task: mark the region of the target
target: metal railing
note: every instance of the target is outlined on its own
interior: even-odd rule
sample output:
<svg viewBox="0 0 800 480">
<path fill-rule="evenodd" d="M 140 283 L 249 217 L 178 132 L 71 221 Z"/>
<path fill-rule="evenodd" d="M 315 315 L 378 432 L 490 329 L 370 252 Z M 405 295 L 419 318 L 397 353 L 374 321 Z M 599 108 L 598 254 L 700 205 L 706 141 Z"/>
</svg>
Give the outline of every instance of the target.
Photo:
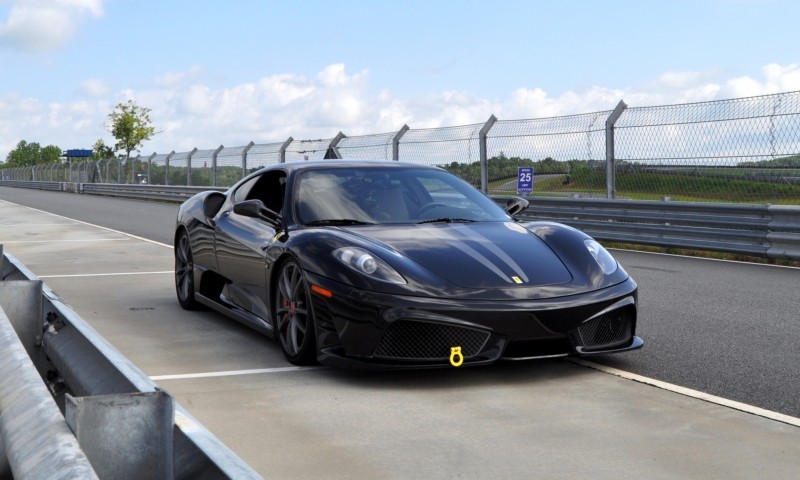
<svg viewBox="0 0 800 480">
<path fill-rule="evenodd" d="M 589 198 L 558 198 L 534 197 L 526 210 L 516 217 L 523 221 L 535 221 L 550 220 L 569 225 L 584 231 L 599 240 L 626 243 L 724 252 L 786 260 L 800 260 L 800 206 L 792 206 L 662 201 L 643 201 Z M 88 194 L 181 203 L 196 193 L 212 189 L 220 191 L 223 187 L 188 187 L 144 185 L 86 184 L 61 184 L 73 191 Z M 493 195 L 493 200 L 502 205 L 508 201 L 509 196 Z"/>
<path fill-rule="evenodd" d="M 754 97 L 655 107 L 629 107 L 622 101 L 613 109 L 577 115 L 521 120 L 499 120 L 492 116 L 485 123 L 429 129 L 412 129 L 405 125 L 393 132 L 350 137 L 340 133 L 330 139 L 298 140 L 291 137 L 281 142 L 200 149 L 136 157 L 126 164 L 120 159 L 102 160 L 0 170 L 0 180 L 88 183 L 230 186 L 249 172 L 277 163 L 328 158 L 389 159 L 439 165 L 491 194 L 516 194 L 516 171 L 519 166 L 533 166 L 537 181 L 532 195 L 552 197 L 570 196 L 656 200 L 666 197 L 684 201 L 800 204 L 800 91 Z"/>
<path fill-rule="evenodd" d="M 775 259 L 790 260 L 800 260 L 800 207 L 790 206 L 731 204 L 721 204 L 663 201 L 659 202 L 598 199 L 574 199 L 538 198 L 517 218 L 527 221 L 537 221 L 548 220 L 566 224 L 583 231 L 599 240 L 625 243 L 723 252 Z M 504 198 L 498 197 L 496 201 L 503 204 Z"/>
<path fill-rule="evenodd" d="M 0 453 L 0 478 L 50 478 L 261 478 L 167 394 L 101 336 L 39 279 L 11 255 L 3 254 L 0 244 L 0 338 L 2 381 L 0 392 L 0 432 L 4 446 Z M 4 471 L 6 463 L 12 472 Z"/>
</svg>

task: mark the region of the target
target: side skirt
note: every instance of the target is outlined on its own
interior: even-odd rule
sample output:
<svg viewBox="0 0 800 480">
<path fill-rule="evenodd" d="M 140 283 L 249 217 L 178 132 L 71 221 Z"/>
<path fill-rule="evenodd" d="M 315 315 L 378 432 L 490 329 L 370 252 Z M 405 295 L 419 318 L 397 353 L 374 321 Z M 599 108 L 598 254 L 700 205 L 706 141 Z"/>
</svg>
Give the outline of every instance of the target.
<svg viewBox="0 0 800 480">
<path fill-rule="evenodd" d="M 234 305 L 213 300 L 206 297 L 199 293 L 195 293 L 195 298 L 197 302 L 205 306 L 252 328 L 257 331 L 266 335 L 271 338 L 274 338 L 274 330 L 271 324 L 257 316 Z"/>
</svg>

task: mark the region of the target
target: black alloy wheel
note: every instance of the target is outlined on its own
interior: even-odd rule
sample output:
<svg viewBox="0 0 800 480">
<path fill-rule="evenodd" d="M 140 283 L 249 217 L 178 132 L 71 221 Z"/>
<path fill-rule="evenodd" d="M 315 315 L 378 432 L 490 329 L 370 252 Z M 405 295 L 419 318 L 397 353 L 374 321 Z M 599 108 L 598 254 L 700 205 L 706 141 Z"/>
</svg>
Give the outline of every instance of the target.
<svg viewBox="0 0 800 480">
<path fill-rule="evenodd" d="M 308 365 L 316 363 L 316 347 L 315 332 L 312 308 L 310 302 L 310 294 L 301 269 L 294 260 L 289 260 L 283 264 L 279 273 L 275 299 L 276 334 L 285 356 L 290 363 L 297 365 Z"/>
<path fill-rule="evenodd" d="M 174 249 L 175 261 L 175 280 L 176 292 L 179 303 L 184 309 L 191 310 L 198 308 L 199 306 L 194 296 L 194 266 L 190 242 L 186 231 L 181 231 Z"/>
</svg>

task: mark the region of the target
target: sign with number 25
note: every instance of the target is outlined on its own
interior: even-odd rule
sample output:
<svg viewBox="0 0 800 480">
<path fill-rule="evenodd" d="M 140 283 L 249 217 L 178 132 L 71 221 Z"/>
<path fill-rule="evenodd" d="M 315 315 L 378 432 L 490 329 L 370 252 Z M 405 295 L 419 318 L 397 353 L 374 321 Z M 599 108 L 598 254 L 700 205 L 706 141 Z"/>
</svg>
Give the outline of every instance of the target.
<svg viewBox="0 0 800 480">
<path fill-rule="evenodd" d="M 530 194 L 533 189 L 533 183 L 534 171 L 533 167 L 518 167 L 517 190 L 518 194 Z"/>
</svg>

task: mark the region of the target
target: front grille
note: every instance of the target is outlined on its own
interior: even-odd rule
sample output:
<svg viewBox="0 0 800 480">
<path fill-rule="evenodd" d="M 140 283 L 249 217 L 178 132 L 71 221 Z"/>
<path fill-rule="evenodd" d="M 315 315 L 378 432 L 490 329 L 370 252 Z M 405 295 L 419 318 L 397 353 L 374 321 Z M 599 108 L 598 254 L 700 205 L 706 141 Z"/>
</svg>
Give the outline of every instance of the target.
<svg viewBox="0 0 800 480">
<path fill-rule="evenodd" d="M 612 348 L 628 343 L 631 339 L 633 334 L 633 327 L 635 319 L 635 309 L 626 307 L 621 309 L 612 311 L 602 315 L 583 324 L 577 328 L 577 335 L 580 346 L 583 346 L 586 351 L 594 351 Z"/>
<path fill-rule="evenodd" d="M 463 356 L 466 360 L 480 353 L 491 335 L 487 332 L 465 327 L 410 320 L 398 320 L 391 324 L 382 337 L 374 352 L 375 357 L 391 359 L 414 360 L 442 360 L 450 357 L 452 347 L 459 346 Z"/>
</svg>

